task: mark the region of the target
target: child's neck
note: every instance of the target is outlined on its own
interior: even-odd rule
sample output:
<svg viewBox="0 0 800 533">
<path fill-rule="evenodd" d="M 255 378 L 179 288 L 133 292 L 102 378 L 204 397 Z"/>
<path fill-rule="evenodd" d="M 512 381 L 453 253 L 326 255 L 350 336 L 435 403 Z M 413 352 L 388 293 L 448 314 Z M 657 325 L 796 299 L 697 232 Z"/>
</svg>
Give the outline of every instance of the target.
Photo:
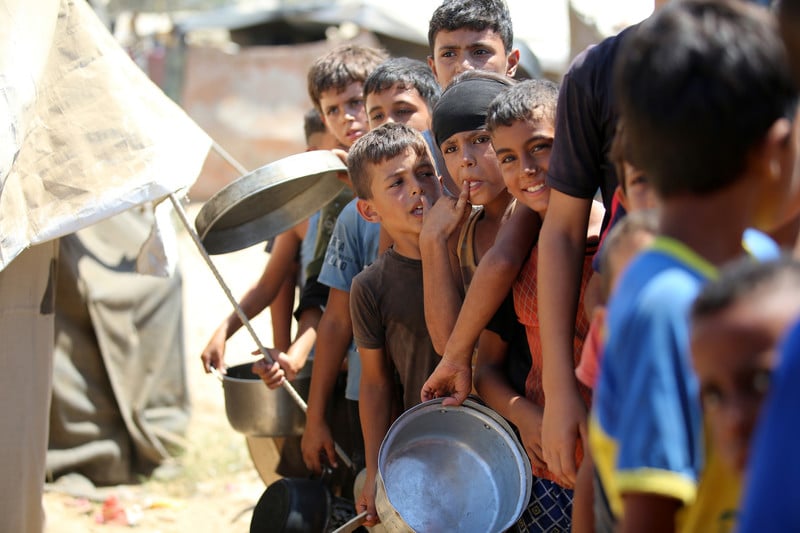
<svg viewBox="0 0 800 533">
<path fill-rule="evenodd" d="M 419 243 L 419 234 L 404 234 L 398 238 L 393 236 L 393 248 L 396 253 L 406 258 L 420 260 L 421 258 L 421 253 Z"/>
<path fill-rule="evenodd" d="M 741 256 L 743 252 L 742 237 L 753 212 L 753 194 L 749 194 L 737 183 L 719 192 L 704 196 L 690 195 L 664 200 L 660 209 L 659 222 L 661 234 L 682 242 L 696 253 L 714 265 L 719 266 Z"/>
</svg>

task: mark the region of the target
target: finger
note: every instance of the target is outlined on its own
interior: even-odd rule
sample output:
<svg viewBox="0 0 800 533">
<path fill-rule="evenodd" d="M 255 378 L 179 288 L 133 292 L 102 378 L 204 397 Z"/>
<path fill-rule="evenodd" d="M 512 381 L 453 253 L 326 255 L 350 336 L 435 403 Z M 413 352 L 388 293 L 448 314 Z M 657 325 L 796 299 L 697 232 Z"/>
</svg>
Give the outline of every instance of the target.
<svg viewBox="0 0 800 533">
<path fill-rule="evenodd" d="M 454 391 L 444 398 L 442 402 L 442 406 L 458 406 L 462 404 L 467 398 L 468 394 L 461 391 Z"/>
<path fill-rule="evenodd" d="M 423 212 L 423 217 L 430 210 L 431 206 L 431 205 L 428 199 L 423 195 L 421 195 L 421 200 Z"/>
<path fill-rule="evenodd" d="M 325 452 L 328 464 L 330 464 L 334 468 L 338 468 L 338 459 L 333 442 L 331 441 L 325 443 Z"/>
<path fill-rule="evenodd" d="M 574 458 L 574 445 L 571 447 L 567 447 L 561 450 L 559 457 L 561 468 L 561 477 L 567 488 L 573 488 L 574 486 L 576 475 L 576 470 Z"/>
<path fill-rule="evenodd" d="M 466 206 L 469 201 L 469 184 L 466 180 L 462 186 L 460 193 L 457 200 L 456 205 L 457 210 L 462 211 Z"/>
<path fill-rule="evenodd" d="M 210 365 L 210 361 L 205 355 L 201 355 L 201 360 L 205 373 L 210 373 L 211 371 Z"/>
</svg>

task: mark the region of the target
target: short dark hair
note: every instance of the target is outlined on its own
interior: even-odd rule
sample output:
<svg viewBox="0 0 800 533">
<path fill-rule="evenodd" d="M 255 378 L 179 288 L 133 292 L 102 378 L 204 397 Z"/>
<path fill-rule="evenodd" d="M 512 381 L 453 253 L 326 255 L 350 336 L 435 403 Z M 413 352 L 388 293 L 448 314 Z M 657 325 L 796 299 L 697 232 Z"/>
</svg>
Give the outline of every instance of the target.
<svg viewBox="0 0 800 533">
<path fill-rule="evenodd" d="M 441 94 L 441 89 L 430 67 L 424 62 L 406 57 L 388 58 L 372 71 L 364 83 L 364 96 L 375 93 L 380 93 L 398 84 L 407 88 L 414 88 L 427 103 L 429 110 L 433 109 Z"/>
<path fill-rule="evenodd" d="M 750 257 L 745 257 L 735 261 L 726 266 L 721 270 L 718 278 L 707 283 L 695 300 L 691 309 L 691 319 L 695 320 L 715 315 L 729 308 L 744 298 L 751 296 L 758 291 L 765 289 L 777 290 L 788 288 L 800 291 L 800 262 L 787 255 L 775 260 L 764 262 L 758 261 Z"/>
<path fill-rule="evenodd" d="M 371 72 L 387 57 L 386 52 L 380 49 L 356 44 L 345 44 L 337 47 L 316 59 L 312 64 L 308 72 L 307 81 L 309 96 L 315 108 L 321 112 L 320 105 L 320 99 L 321 93 L 334 89 L 340 92 L 346 89 L 348 85 L 357 82 L 363 83 Z"/>
<path fill-rule="evenodd" d="M 752 148 L 760 142 L 776 119 L 793 116 L 798 98 L 790 75 L 785 51 L 773 19 L 764 8 L 742 2 L 718 0 L 686 0 L 668 4 L 628 35 L 621 44 L 614 68 L 614 86 L 620 117 L 626 123 L 625 150 L 630 163 L 646 172 L 659 196 L 665 198 L 684 193 L 704 195 L 725 187 L 740 177 Z"/>
<path fill-rule="evenodd" d="M 400 155 L 409 148 L 418 156 L 427 155 L 428 151 L 426 142 L 419 132 L 403 124 L 390 122 L 370 131 L 357 140 L 349 150 L 347 160 L 349 175 L 357 196 L 362 199 L 367 200 L 372 198 L 371 182 L 374 176 L 370 173 L 370 167 Z"/>
<path fill-rule="evenodd" d="M 510 12 L 504 0 L 444 0 L 432 15 L 429 24 L 428 39 L 430 48 L 433 53 L 435 37 L 441 30 L 450 32 L 465 28 L 474 31 L 481 31 L 489 29 L 500 35 L 506 53 L 510 53 L 513 48 L 514 35 Z"/>
<path fill-rule="evenodd" d="M 554 126 L 559 90 L 558 85 L 551 81 L 543 79 L 533 79 L 520 82 L 501 93 L 491 102 L 487 112 L 486 127 L 490 133 L 500 126 L 509 126 L 518 121 L 534 121 L 545 120 Z"/>
<path fill-rule="evenodd" d="M 311 108 L 304 114 L 304 132 L 306 143 L 308 143 L 312 135 L 319 133 L 325 133 L 327 130 L 319 111 L 315 108 Z"/>
</svg>

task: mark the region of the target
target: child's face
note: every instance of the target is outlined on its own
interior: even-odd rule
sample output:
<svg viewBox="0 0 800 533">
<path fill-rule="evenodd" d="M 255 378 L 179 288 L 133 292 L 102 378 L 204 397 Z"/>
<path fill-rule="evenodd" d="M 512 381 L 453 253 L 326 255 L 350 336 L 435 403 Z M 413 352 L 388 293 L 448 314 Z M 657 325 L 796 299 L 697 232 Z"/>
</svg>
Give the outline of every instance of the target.
<svg viewBox="0 0 800 533">
<path fill-rule="evenodd" d="M 367 205 L 366 209 L 358 208 L 363 212 L 367 212 L 366 218 L 373 222 L 379 222 L 393 238 L 396 242 L 404 235 L 417 239 L 421 230 L 423 214 L 423 196 L 430 207 L 440 197 L 440 184 L 429 155 L 419 156 L 409 147 L 405 152 L 391 159 L 372 165 L 371 174 L 372 178 L 371 185 L 372 199 L 358 201 Z"/>
<path fill-rule="evenodd" d="M 657 200 L 655 193 L 648 179 L 642 171 L 624 161 L 623 165 L 625 174 L 624 179 L 625 186 L 624 192 L 627 202 L 628 212 L 632 212 L 655 208 Z"/>
<path fill-rule="evenodd" d="M 491 142 L 490 134 L 485 130 L 473 130 L 454 134 L 441 143 L 440 147 L 448 171 L 460 190 L 465 182 L 469 184 L 469 201 L 475 205 L 488 205 L 506 189 Z"/>
<path fill-rule="evenodd" d="M 341 146 L 334 136 L 326 129 L 326 131 L 313 133 L 309 137 L 307 141 L 307 151 L 316 150 L 330 150 L 336 148 L 340 148 Z"/>
<path fill-rule="evenodd" d="M 374 129 L 385 123 L 392 122 L 402 123 L 421 132 L 431 128 L 431 114 L 426 102 L 415 87 L 407 88 L 399 83 L 381 92 L 371 93 L 366 96 L 366 105 L 369 128 Z"/>
<path fill-rule="evenodd" d="M 554 133 L 553 125 L 546 119 L 539 120 L 517 120 L 509 126 L 498 126 L 492 134 L 492 140 L 504 182 L 509 191 L 517 200 L 538 213 L 543 215 L 548 206 L 550 190 L 545 183 L 545 178 L 548 168 Z"/>
<path fill-rule="evenodd" d="M 771 372 L 777 362 L 776 347 L 783 332 L 791 323 L 796 307 L 787 300 L 793 295 L 773 294 L 742 300 L 716 314 L 696 320 L 692 326 L 691 348 L 694 367 L 699 381 L 701 400 L 710 429 L 713 444 L 720 452 L 721 458 L 732 468 L 740 472 L 746 467 L 750 441 L 769 383 Z"/>
<path fill-rule="evenodd" d="M 440 86 L 444 88 L 448 86 L 454 77 L 464 71 L 472 69 L 495 72 L 502 75 L 514 76 L 519 59 L 519 52 L 515 50 L 509 53 L 505 50 L 501 35 L 490 29 L 479 31 L 463 28 L 452 31 L 439 31 L 434 38 L 433 55 L 428 57 L 428 62 Z"/>
<path fill-rule="evenodd" d="M 340 92 L 335 89 L 324 91 L 320 94 L 320 105 L 323 121 L 339 143 L 348 148 L 360 137 L 368 131 L 368 127 L 363 97 L 363 86 L 361 82 L 353 82 Z"/>
</svg>

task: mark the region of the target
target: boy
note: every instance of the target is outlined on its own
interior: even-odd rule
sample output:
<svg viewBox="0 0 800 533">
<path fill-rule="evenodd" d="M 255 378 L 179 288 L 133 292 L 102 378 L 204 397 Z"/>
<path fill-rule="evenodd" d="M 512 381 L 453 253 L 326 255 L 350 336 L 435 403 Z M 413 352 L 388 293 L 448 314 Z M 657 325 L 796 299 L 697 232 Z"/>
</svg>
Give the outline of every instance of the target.
<svg viewBox="0 0 800 533">
<path fill-rule="evenodd" d="M 510 14 L 507 6 L 503 0 L 445 0 L 432 14 L 429 24 L 428 38 L 431 54 L 428 58 L 428 63 L 442 88 L 446 88 L 457 74 L 466 70 L 476 69 L 495 72 L 502 75 L 513 77 L 519 62 L 519 50 L 513 48 L 513 30 Z"/>
<path fill-rule="evenodd" d="M 377 257 L 379 225 L 365 221 L 357 212 L 355 199 L 350 201 L 337 219 L 319 278 L 320 282 L 331 289 L 324 319 L 320 327 L 334 330 L 323 338 L 331 339 L 324 350 L 331 355 L 316 364 L 312 381 L 306 430 L 303 437 L 303 450 L 306 463 L 315 471 L 320 469 L 322 459 L 333 465 L 337 464 L 329 427 L 318 417 L 323 414 L 346 352 L 348 360 L 347 387 L 345 393 L 357 433 L 361 434 L 357 407 L 359 395 L 360 359 L 354 344 L 347 345 L 351 340 L 352 324 L 350 314 L 350 289 L 353 278 Z M 368 76 L 364 84 L 364 95 L 372 128 L 390 120 L 418 128 L 429 129 L 431 121 L 431 110 L 440 92 L 431 72 L 424 63 L 404 58 L 385 60 Z"/>
<path fill-rule="evenodd" d="M 481 334 L 475 385 L 482 398 L 493 408 L 516 425 L 533 465 L 534 480 L 531 500 L 517 527 L 521 531 L 543 531 L 555 526 L 564 531 L 571 529 L 572 491 L 563 485 L 542 460 L 540 426 L 545 399 L 542 393 L 541 370 L 542 355 L 539 341 L 535 281 L 538 252 L 535 245 L 513 285 L 513 308 L 504 314 L 502 308 L 489 327 L 490 333 Z M 487 124 L 505 184 L 518 203 L 526 206 L 546 219 L 549 191 L 544 182 L 553 138 L 558 90 L 554 83 L 543 80 L 531 80 L 520 83 L 497 97 L 488 109 Z M 524 327 L 522 335 L 524 352 L 531 360 L 522 385 L 515 385 L 520 364 L 514 362 L 524 354 L 509 352 L 505 344 L 514 345 L 516 316 Z M 591 271 L 590 264 L 597 242 L 599 224 L 589 230 L 594 234 L 587 249 L 581 293 Z M 581 317 L 575 328 L 576 359 L 588 327 L 587 318 Z M 584 401 L 589 402 L 588 390 L 584 389 Z"/>
<path fill-rule="evenodd" d="M 438 354 L 443 352 L 461 307 L 462 301 L 479 261 L 493 244 L 512 198 L 506 189 L 485 125 L 487 111 L 492 99 L 510 86 L 512 82 L 509 78 L 489 72 L 469 71 L 458 76 L 445 91 L 434 109 L 434 132 L 438 146 L 443 154 L 445 164 L 464 200 L 442 197 L 426 215 L 420 239 L 423 263 L 426 324 Z M 472 211 L 468 210 L 467 201 L 473 205 Z"/>
<path fill-rule="evenodd" d="M 390 123 L 370 132 L 355 144 L 348 157 L 348 168 L 358 199 L 358 211 L 367 221 L 379 223 L 393 240 L 393 246 L 353 280 L 351 303 L 354 336 L 361 356 L 360 412 L 364 436 L 367 471 L 364 488 L 356 506 L 358 512 L 368 511 L 366 525 L 371 526 L 377 522 L 374 499 L 379 446 L 391 423 L 396 371 L 402 390 L 403 410 L 419 403 L 421 385 L 437 363 L 438 357 L 433 348 L 424 320 L 422 285 L 422 267 L 419 243 L 423 214 L 440 197 L 440 186 L 431 161 L 425 141 L 419 133 L 403 125 Z"/>
<path fill-rule="evenodd" d="M 667 5 L 637 28 L 623 43 L 615 69 L 614 88 L 631 163 L 645 172 L 659 197 L 659 236 L 651 248 L 638 256 L 623 274 L 608 310 L 608 337 L 595 394 L 590 433 L 592 452 L 602 488 L 623 531 L 673 531 L 683 526 L 705 531 L 714 530 L 721 503 L 738 495 L 720 493 L 718 499 L 694 502 L 699 478 L 714 475 L 710 468 L 703 469 L 702 426 L 696 379 L 690 365 L 687 315 L 692 302 L 706 280 L 716 276 L 716 267 L 743 254 L 742 237 L 748 225 L 768 229 L 783 216 L 796 141 L 789 117 L 795 116 L 796 96 L 783 49 L 767 12 L 740 2 L 686 1 Z M 775 248 L 744 235 L 746 249 L 758 258 L 776 254 Z"/>
<path fill-rule="evenodd" d="M 727 467 L 739 475 L 743 474 L 748 463 L 751 435 L 755 427 L 763 400 L 767 392 L 773 368 L 777 365 L 776 349 L 785 332 L 800 315 L 800 263 L 788 258 L 759 264 L 749 259 L 741 260 L 725 268 L 718 279 L 708 284 L 693 303 L 691 314 L 691 350 L 693 366 L 698 380 L 701 401 L 710 431 L 710 441 Z"/>
</svg>

